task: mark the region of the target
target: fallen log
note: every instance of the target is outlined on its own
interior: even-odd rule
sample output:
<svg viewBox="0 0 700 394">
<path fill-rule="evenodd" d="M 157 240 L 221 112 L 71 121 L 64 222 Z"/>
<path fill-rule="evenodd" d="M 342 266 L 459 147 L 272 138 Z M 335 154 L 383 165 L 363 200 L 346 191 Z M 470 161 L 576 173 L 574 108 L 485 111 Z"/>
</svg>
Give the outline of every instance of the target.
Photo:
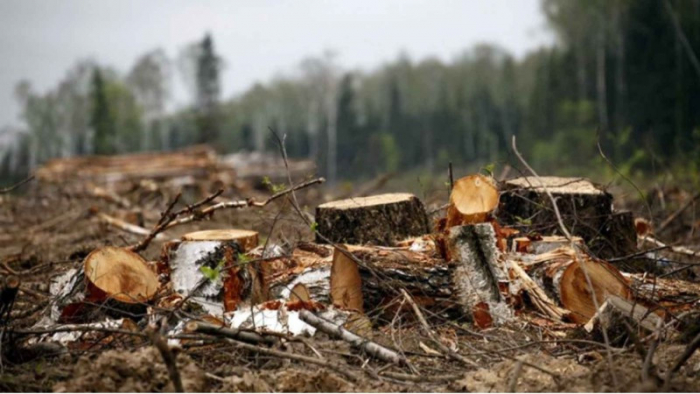
<svg viewBox="0 0 700 394">
<path fill-rule="evenodd" d="M 494 184 L 493 180 L 485 176 L 477 174 L 461 178 L 455 182 L 450 195 L 450 199 L 447 210 L 446 223 L 446 228 L 470 224 L 485 222 L 493 211 L 498 207 L 499 195 L 498 190 Z"/>
<path fill-rule="evenodd" d="M 546 254 L 546 258 L 540 259 L 537 264 L 528 265 L 528 273 L 547 294 L 552 300 L 565 309 L 571 311 L 569 317 L 572 322 L 582 324 L 586 323 L 597 311 L 596 305 L 601 306 L 608 296 L 613 295 L 626 299 L 631 297 L 628 283 L 621 273 L 613 266 L 601 260 L 595 259 L 570 248 L 563 247 Z"/>
<path fill-rule="evenodd" d="M 465 313 L 457 297 L 458 290 L 455 288 L 453 275 L 457 264 L 438 257 L 419 252 L 410 251 L 406 248 L 393 248 L 347 245 L 347 250 L 363 264 L 358 266 L 361 279 L 361 289 L 348 290 L 352 294 L 361 293 L 363 298 L 363 309 L 373 319 L 383 321 L 391 321 L 395 314 L 402 298 L 399 289 L 405 289 L 418 304 L 432 312 L 427 318 L 463 319 Z"/>
<path fill-rule="evenodd" d="M 164 244 L 161 256 L 166 276 L 170 281 L 174 291 L 199 304 L 212 315 L 220 315 L 225 311 L 235 311 L 243 302 L 256 304 L 268 300 L 269 294 L 257 261 L 240 261 L 241 256 L 246 249 L 257 245 L 258 234 L 252 231 L 232 229 L 198 232 L 187 234 L 179 241 L 174 241 Z"/>
<path fill-rule="evenodd" d="M 384 245 L 388 246 L 409 237 L 422 235 L 429 232 L 427 216 L 422 202 L 412 194 L 398 193 L 396 194 L 386 194 L 328 202 L 317 207 L 315 219 L 318 233 L 335 243 Z M 317 242 L 323 242 L 322 238 L 317 236 Z"/>
</svg>

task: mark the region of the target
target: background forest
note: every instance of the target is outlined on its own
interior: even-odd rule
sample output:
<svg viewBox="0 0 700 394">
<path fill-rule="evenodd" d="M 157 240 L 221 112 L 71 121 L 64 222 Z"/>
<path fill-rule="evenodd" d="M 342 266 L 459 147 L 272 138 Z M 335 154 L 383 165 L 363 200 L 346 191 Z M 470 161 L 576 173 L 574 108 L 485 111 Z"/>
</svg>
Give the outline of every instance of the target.
<svg viewBox="0 0 700 394">
<path fill-rule="evenodd" d="M 500 48 L 486 44 L 471 48 L 450 62 L 399 55 L 395 60 L 375 70 L 348 70 L 340 66 L 332 51 L 304 60 L 296 70 L 231 98 L 221 97 L 220 72 L 227 62 L 217 53 L 216 38 L 208 35 L 187 47 L 176 59 L 169 59 L 161 49 L 146 53 L 126 73 L 91 60 L 79 61 L 52 90 L 39 95 L 27 80 L 17 83 L 16 96 L 22 107 L 23 130 L 3 130 L 14 137 L 0 149 L 0 178 L 18 179 L 49 158 L 91 154 L 108 154 L 153 150 L 169 150 L 206 142 L 221 152 L 276 150 L 270 128 L 286 134 L 289 156 L 314 159 L 329 181 L 372 177 L 379 173 L 417 169 L 443 172 L 449 161 L 461 166 L 501 163 L 510 156 L 510 136 L 517 136 L 520 150 L 543 172 L 594 171 L 605 167 L 596 142 L 624 174 L 635 176 L 677 169 L 694 178 L 700 169 L 700 64 L 696 54 L 700 45 L 700 0 L 633 1 L 629 0 L 542 0 L 542 10 L 558 41 L 518 60 Z M 193 105 L 183 110 L 168 111 L 171 81 L 176 76 L 186 79 Z"/>
</svg>

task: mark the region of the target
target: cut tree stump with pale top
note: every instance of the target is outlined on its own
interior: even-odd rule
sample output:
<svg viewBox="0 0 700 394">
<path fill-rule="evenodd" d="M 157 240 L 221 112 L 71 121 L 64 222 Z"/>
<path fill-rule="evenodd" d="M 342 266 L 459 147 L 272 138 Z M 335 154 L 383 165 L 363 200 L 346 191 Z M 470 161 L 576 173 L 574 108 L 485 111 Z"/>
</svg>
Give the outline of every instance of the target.
<svg viewBox="0 0 700 394">
<path fill-rule="evenodd" d="M 104 247 L 95 250 L 86 257 L 84 263 L 84 269 L 85 277 L 88 283 L 89 298 L 95 301 L 100 300 L 113 299 L 126 304 L 135 304 L 147 302 L 155 295 L 160 286 L 157 275 L 150 269 L 143 258 L 135 253 L 123 248 L 113 247 Z"/>
<path fill-rule="evenodd" d="M 461 178 L 455 182 L 454 186 L 450 195 L 450 199 L 447 211 L 446 224 L 447 228 L 463 225 L 485 222 L 493 211 L 498 207 L 499 195 L 498 191 L 492 179 L 482 175 L 478 174 Z"/>
<path fill-rule="evenodd" d="M 222 230 L 207 230 L 185 234 L 180 241 L 174 241 L 164 244 L 161 256 L 164 272 L 169 278 L 175 292 L 188 299 L 199 304 L 212 314 L 217 315 L 224 311 L 233 311 L 245 302 L 255 304 L 266 301 L 269 297 L 269 292 L 257 261 L 240 261 L 242 254 L 258 245 L 258 233 L 254 231 L 235 229 L 224 229 Z"/>
<path fill-rule="evenodd" d="M 625 212 L 613 212 L 613 196 L 588 180 L 583 178 L 546 177 L 524 177 L 508 180 L 503 183 L 497 216 L 501 224 L 515 227 L 524 233 L 531 232 L 543 235 L 562 235 L 559 225 L 548 191 L 556 201 L 563 223 L 571 234 L 582 237 L 596 256 L 603 258 L 619 257 L 634 253 L 636 249 L 636 233 L 632 216 Z"/>
<path fill-rule="evenodd" d="M 395 193 L 347 199 L 325 203 L 317 207 L 316 214 L 317 231 L 332 242 L 339 243 L 361 245 L 365 244 L 391 246 L 396 242 L 410 237 L 422 235 L 429 232 L 427 215 L 422 203 L 416 196 L 406 193 Z M 317 237 L 317 242 L 323 242 L 322 237 Z"/>
</svg>

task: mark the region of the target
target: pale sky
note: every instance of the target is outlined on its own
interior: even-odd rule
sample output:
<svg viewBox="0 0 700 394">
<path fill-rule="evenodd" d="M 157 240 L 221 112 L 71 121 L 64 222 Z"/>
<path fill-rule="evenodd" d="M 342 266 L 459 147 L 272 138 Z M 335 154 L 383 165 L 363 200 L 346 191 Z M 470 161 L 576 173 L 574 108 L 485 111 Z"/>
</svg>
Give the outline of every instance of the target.
<svg viewBox="0 0 700 394">
<path fill-rule="evenodd" d="M 217 50 L 227 63 L 222 78 L 224 98 L 241 93 L 257 81 L 268 82 L 276 73 L 293 71 L 303 58 L 331 49 L 338 53 L 338 63 L 347 68 L 371 69 L 396 58 L 404 50 L 413 60 L 435 55 L 446 62 L 475 44 L 487 42 L 497 44 L 519 57 L 534 48 L 552 41 L 541 14 L 539 0 L 348 0 L 344 1 L 300 0 L 291 1 L 255 0 L 248 1 L 114 0 L 1 0 L 0 5 L 0 125 L 19 124 L 18 109 L 13 94 L 15 84 L 22 79 L 28 79 L 35 89 L 42 92 L 54 86 L 78 59 L 91 58 L 125 73 L 140 54 L 161 47 L 173 59 L 186 44 L 201 39 L 207 30 L 212 33 Z M 187 99 L 180 88 L 174 100 L 182 105 Z"/>
</svg>

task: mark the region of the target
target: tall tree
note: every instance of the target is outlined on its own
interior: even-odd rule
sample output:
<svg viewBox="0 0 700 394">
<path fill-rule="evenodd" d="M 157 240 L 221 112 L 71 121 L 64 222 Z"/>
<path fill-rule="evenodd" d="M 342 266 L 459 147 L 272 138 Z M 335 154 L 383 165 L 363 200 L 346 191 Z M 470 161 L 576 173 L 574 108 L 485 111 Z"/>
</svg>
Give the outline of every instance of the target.
<svg viewBox="0 0 700 394">
<path fill-rule="evenodd" d="M 97 154 L 112 154 L 116 152 L 115 146 L 116 132 L 114 121 L 112 117 L 112 112 L 109 107 L 109 103 L 106 88 L 106 84 L 101 71 L 99 67 L 95 67 L 93 73 L 91 91 L 92 104 L 90 122 L 94 132 L 94 152 Z"/>
<path fill-rule="evenodd" d="M 196 120 L 198 132 L 197 143 L 216 143 L 219 136 L 221 120 L 219 110 L 219 104 L 221 91 L 220 80 L 220 73 L 222 65 L 222 61 L 215 51 L 213 40 L 210 34 L 206 34 L 204 38 L 198 46 L 196 53 Z"/>
</svg>

